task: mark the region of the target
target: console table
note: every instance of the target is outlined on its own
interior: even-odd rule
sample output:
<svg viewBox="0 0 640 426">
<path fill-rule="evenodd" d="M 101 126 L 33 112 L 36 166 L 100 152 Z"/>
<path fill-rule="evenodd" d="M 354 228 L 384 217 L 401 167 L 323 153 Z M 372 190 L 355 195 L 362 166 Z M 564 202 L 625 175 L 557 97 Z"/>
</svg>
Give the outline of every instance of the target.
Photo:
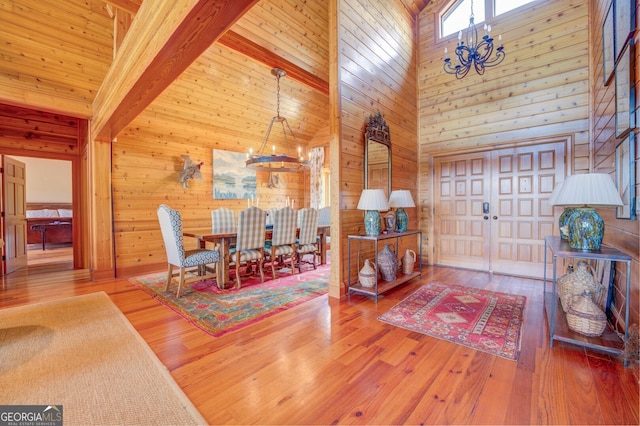
<svg viewBox="0 0 640 426">
<path fill-rule="evenodd" d="M 630 285 L 631 267 L 631 256 L 625 254 L 614 248 L 602 246 L 600 250 L 585 251 L 571 248 L 568 242 L 562 240 L 557 236 L 545 236 L 544 266 L 544 306 L 549 325 L 550 347 L 553 347 L 554 340 L 565 342 L 612 354 L 618 356 L 622 355 L 624 359 L 624 365 L 628 366 L 628 361 L 624 355 L 624 344 L 628 339 Z M 565 316 L 558 301 L 557 286 L 557 258 L 570 258 L 594 260 L 604 260 L 612 262 L 612 268 L 616 267 L 615 262 L 626 262 L 626 279 L 624 333 L 624 339 L 620 338 L 615 331 L 611 330 L 607 325 L 601 337 L 588 337 L 570 330 Z M 547 290 L 547 248 L 552 253 L 553 273 L 551 291 Z"/>
<path fill-rule="evenodd" d="M 422 231 L 416 230 L 409 230 L 405 232 L 392 232 L 376 236 L 356 235 L 348 235 L 348 297 L 353 292 L 373 296 L 377 304 L 379 295 L 407 281 L 416 277 L 421 276 L 422 266 Z M 399 256 L 398 249 L 398 242 L 401 238 L 410 236 L 418 236 L 419 265 L 418 270 L 410 274 L 404 274 L 400 271 L 398 271 L 396 280 L 387 282 L 379 280 L 377 274 L 374 286 L 370 288 L 362 286 L 358 281 L 352 284 L 350 275 L 351 271 L 351 241 L 358 241 L 358 252 L 357 269 L 360 270 L 360 244 L 365 241 L 374 244 L 376 271 L 378 265 L 379 241 L 395 240 L 396 256 Z"/>
</svg>

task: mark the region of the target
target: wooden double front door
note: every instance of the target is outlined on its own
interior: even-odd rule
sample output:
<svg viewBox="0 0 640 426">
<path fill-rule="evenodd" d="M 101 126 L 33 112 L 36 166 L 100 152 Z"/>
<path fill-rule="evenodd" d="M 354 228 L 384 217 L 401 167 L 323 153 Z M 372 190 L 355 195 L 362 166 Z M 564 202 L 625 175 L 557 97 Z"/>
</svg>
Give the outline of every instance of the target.
<svg viewBox="0 0 640 426">
<path fill-rule="evenodd" d="M 548 205 L 547 201 L 556 183 L 562 181 L 565 175 L 565 142 L 504 149 L 485 152 L 435 158 L 434 260 L 435 264 L 515 275 L 542 278 L 544 270 L 544 236 L 549 235 L 559 235 L 557 220 L 560 213 L 554 214 L 554 208 Z"/>
</svg>

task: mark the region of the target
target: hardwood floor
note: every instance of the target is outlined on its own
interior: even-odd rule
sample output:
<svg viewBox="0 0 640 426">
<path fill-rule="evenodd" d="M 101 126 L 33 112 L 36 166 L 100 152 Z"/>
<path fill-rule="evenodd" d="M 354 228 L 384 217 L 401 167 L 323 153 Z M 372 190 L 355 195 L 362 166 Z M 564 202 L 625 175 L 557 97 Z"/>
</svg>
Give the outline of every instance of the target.
<svg viewBox="0 0 640 426">
<path fill-rule="evenodd" d="M 559 343 L 549 348 L 547 325 L 543 312 L 542 281 L 439 267 L 427 267 L 422 279 L 394 289 L 375 304 L 373 300 L 360 296 L 335 300 L 324 296 L 287 310 L 244 329 L 216 338 L 207 335 L 124 279 L 90 282 L 87 271 L 67 270 L 62 263 L 60 271 L 50 265 L 43 271 L 36 265 L 6 276 L 1 280 L 0 309 L 99 291 L 106 292 L 147 342 L 210 424 L 618 424 L 639 424 L 639 384 L 636 367 L 624 368 L 621 361 L 602 354 Z M 419 285 L 432 281 L 443 281 L 527 296 L 521 356 L 517 362 L 496 357 L 444 341 L 391 326 L 376 320 L 377 316 L 417 289 Z"/>
</svg>

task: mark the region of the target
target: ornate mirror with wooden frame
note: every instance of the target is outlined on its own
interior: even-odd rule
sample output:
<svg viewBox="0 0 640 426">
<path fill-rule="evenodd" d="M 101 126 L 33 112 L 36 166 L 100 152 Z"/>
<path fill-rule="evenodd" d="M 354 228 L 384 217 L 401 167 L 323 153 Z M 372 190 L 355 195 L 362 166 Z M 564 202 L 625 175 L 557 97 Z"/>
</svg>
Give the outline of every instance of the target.
<svg viewBox="0 0 640 426">
<path fill-rule="evenodd" d="M 364 167 L 364 189 L 370 189 L 379 188 L 383 189 L 388 200 L 391 189 L 391 144 L 389 128 L 379 111 L 369 116 L 367 120 L 365 134 Z"/>
</svg>

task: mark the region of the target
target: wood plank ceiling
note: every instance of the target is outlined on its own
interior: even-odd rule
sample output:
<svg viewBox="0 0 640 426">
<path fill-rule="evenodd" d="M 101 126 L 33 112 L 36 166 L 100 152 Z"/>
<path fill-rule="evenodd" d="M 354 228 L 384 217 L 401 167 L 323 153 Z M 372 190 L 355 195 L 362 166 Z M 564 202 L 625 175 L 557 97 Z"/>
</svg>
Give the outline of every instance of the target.
<svg viewBox="0 0 640 426">
<path fill-rule="evenodd" d="M 210 126 L 214 132 L 233 135 L 240 145 L 260 139 L 276 110 L 275 81 L 269 70 L 277 65 L 287 70 L 288 76 L 281 81 L 281 115 L 287 118 L 301 144 L 308 145 L 328 125 L 329 35 L 329 9 L 326 0 L 260 0 L 189 66 L 152 104 L 153 114 L 188 125 Z M 0 51 L 0 102 L 87 118 L 93 114 L 96 98 L 113 62 L 114 28 L 122 28 L 123 16 L 130 15 L 132 21 L 141 5 L 142 0 L 41 0 L 37 1 L 11 0 L 0 4 L 0 37 L 3 41 Z M 430 0 L 402 0 L 409 11 L 415 16 Z"/>
</svg>

